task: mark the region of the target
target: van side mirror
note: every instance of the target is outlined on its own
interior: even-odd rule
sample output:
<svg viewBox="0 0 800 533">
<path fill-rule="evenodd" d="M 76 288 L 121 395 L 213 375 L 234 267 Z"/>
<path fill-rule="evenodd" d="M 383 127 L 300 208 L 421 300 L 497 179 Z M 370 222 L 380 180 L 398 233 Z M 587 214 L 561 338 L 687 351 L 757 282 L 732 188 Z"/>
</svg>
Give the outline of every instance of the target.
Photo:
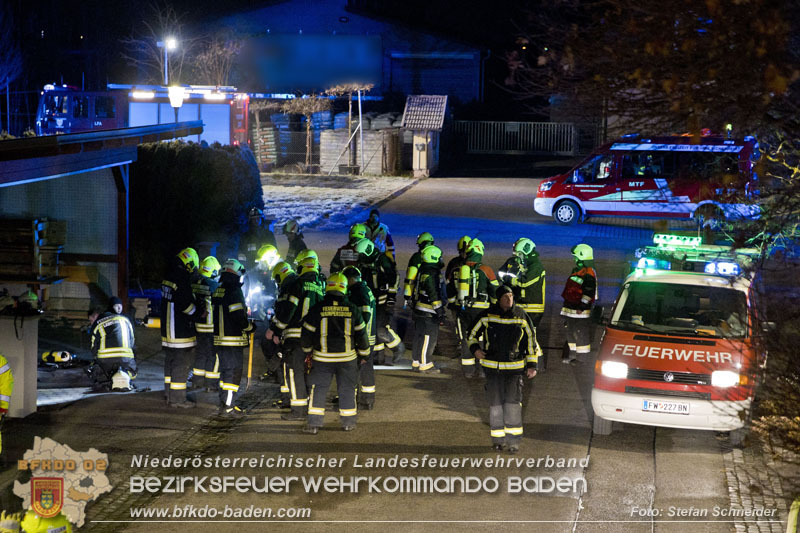
<svg viewBox="0 0 800 533">
<path fill-rule="evenodd" d="M 594 323 L 603 325 L 604 320 L 603 316 L 604 312 L 604 306 L 596 306 L 592 308 L 591 315 L 591 319 Z"/>
</svg>

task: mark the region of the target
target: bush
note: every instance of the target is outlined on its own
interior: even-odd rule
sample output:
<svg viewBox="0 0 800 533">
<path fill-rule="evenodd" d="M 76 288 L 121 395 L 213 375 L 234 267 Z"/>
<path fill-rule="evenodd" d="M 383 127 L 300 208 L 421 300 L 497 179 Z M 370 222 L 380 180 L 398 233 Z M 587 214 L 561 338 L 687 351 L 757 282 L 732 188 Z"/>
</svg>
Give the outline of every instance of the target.
<svg viewBox="0 0 800 533">
<path fill-rule="evenodd" d="M 209 147 L 189 142 L 174 141 L 139 145 L 137 162 L 131 166 L 130 183 L 130 227 L 131 279 L 146 285 L 158 284 L 162 278 L 168 258 L 183 248 L 204 241 L 220 242 L 217 257 L 223 260 L 236 250 L 240 234 L 247 229 L 247 213 L 251 207 L 263 208 L 262 192 L 257 164 L 249 149 L 215 144 Z"/>
</svg>

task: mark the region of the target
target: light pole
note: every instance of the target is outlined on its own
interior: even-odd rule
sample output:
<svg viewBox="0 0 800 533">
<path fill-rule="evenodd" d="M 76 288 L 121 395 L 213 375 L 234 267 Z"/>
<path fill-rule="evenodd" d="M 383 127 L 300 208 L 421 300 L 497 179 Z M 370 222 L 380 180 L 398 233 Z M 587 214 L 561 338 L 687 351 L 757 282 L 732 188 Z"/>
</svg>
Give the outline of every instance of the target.
<svg viewBox="0 0 800 533">
<path fill-rule="evenodd" d="M 179 109 L 182 105 L 185 94 L 185 87 L 181 86 L 172 86 L 168 88 L 168 94 L 171 107 L 173 107 L 175 115 L 175 122 L 178 123 L 178 117 Z"/>
<path fill-rule="evenodd" d="M 163 41 L 158 41 L 156 47 L 163 48 L 164 52 L 164 85 L 168 87 L 168 51 L 177 48 L 177 40 L 173 38 L 168 38 Z"/>
</svg>

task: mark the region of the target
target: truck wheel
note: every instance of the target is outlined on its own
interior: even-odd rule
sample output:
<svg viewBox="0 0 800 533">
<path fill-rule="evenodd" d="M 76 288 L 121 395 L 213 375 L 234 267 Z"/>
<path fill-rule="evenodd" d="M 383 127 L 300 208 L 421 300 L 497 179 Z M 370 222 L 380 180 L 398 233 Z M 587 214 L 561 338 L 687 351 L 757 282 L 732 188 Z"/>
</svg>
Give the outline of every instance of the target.
<svg viewBox="0 0 800 533">
<path fill-rule="evenodd" d="M 610 435 L 612 432 L 612 421 L 602 418 L 595 414 L 593 421 L 593 433 L 597 435 Z"/>
<path fill-rule="evenodd" d="M 580 217 L 580 210 L 577 204 L 570 200 L 565 200 L 554 207 L 553 216 L 556 222 L 561 225 L 575 225 Z"/>
</svg>

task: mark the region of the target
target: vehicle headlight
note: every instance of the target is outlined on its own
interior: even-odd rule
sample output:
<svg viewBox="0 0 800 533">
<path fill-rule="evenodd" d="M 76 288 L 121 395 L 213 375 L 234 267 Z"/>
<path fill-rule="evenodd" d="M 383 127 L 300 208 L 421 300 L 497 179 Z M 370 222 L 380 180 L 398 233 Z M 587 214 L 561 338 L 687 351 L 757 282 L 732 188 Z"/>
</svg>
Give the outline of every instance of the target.
<svg viewBox="0 0 800 533">
<path fill-rule="evenodd" d="M 609 361 L 603 361 L 601 367 L 601 375 L 611 378 L 620 379 L 626 378 L 628 373 L 628 365 L 625 363 Z"/>
<path fill-rule="evenodd" d="M 545 181 L 540 184 L 539 189 L 541 192 L 545 192 L 550 190 L 554 184 L 556 182 L 552 181 Z"/>
<path fill-rule="evenodd" d="M 739 384 L 740 378 L 739 374 L 735 372 L 726 370 L 724 371 L 713 371 L 711 377 L 711 385 L 716 387 L 727 388 Z"/>
</svg>

